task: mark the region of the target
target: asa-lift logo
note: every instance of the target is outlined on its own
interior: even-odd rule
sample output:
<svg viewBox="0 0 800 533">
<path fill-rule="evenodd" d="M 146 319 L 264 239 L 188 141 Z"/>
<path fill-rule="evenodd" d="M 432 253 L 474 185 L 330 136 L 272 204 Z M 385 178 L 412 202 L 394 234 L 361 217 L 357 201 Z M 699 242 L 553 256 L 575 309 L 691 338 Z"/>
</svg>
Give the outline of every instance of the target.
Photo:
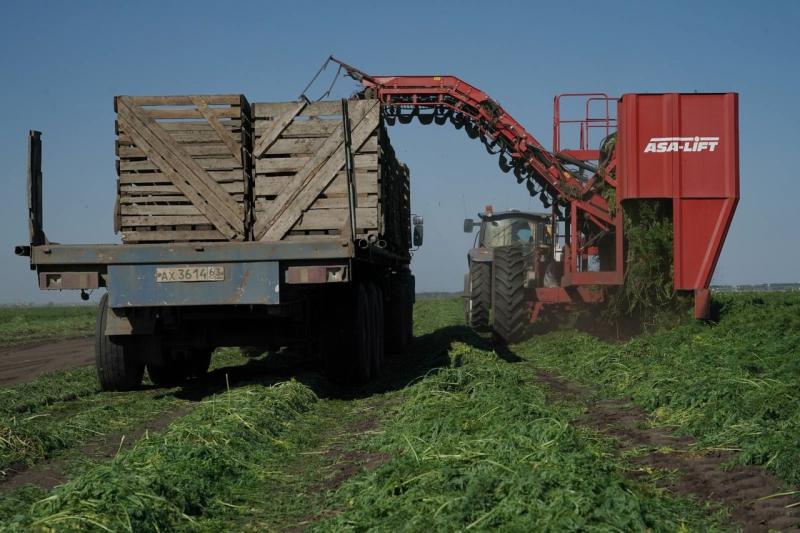
<svg viewBox="0 0 800 533">
<path fill-rule="evenodd" d="M 644 153 L 686 152 L 714 152 L 719 144 L 719 137 L 705 137 L 696 136 L 692 137 L 652 137 L 644 149 Z"/>
</svg>

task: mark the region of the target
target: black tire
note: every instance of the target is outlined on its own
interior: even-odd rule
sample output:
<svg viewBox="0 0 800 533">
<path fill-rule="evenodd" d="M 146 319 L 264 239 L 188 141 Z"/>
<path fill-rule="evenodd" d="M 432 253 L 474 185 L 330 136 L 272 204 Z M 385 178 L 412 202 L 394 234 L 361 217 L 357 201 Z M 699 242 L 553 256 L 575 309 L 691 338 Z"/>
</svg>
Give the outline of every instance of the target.
<svg viewBox="0 0 800 533">
<path fill-rule="evenodd" d="M 131 390 L 140 386 L 143 378 L 144 367 L 137 355 L 131 348 L 129 343 L 122 343 L 119 339 L 105 334 L 108 306 L 108 293 L 102 296 L 99 304 L 96 322 L 95 339 L 95 355 L 96 367 L 101 389 L 105 391 L 118 391 Z"/>
<path fill-rule="evenodd" d="M 194 352 L 190 361 L 189 377 L 198 378 L 202 378 L 208 373 L 214 349 L 199 349 Z"/>
<path fill-rule="evenodd" d="M 411 276 L 401 274 L 391 278 L 388 285 L 389 297 L 388 305 L 384 307 L 384 324 L 385 352 L 393 354 L 405 353 L 409 348 L 413 338 L 413 298 L 411 286 Z"/>
<path fill-rule="evenodd" d="M 353 294 L 353 321 L 352 326 L 353 348 L 349 356 L 348 364 L 350 381 L 355 384 L 363 384 L 368 382 L 371 377 L 373 342 L 373 321 L 368 290 L 365 283 L 355 283 Z"/>
<path fill-rule="evenodd" d="M 187 367 L 181 362 L 174 361 L 168 362 L 162 365 L 148 364 L 147 367 L 148 376 L 153 384 L 159 387 L 171 387 L 179 384 L 188 377 L 189 371 Z"/>
<path fill-rule="evenodd" d="M 490 323 L 490 313 L 492 292 L 492 267 L 491 263 L 474 261 L 470 263 L 469 280 L 465 313 L 468 326 L 478 331 L 488 331 Z"/>
<path fill-rule="evenodd" d="M 384 307 L 383 294 L 381 289 L 376 283 L 367 283 L 367 289 L 369 294 L 371 311 L 370 315 L 372 319 L 371 326 L 372 337 L 371 342 L 372 355 L 371 358 L 371 378 L 374 379 L 380 376 L 383 370 L 385 355 L 384 345 L 385 341 L 384 334 Z"/>
<path fill-rule="evenodd" d="M 493 310 L 493 319 L 492 328 L 499 340 L 505 343 L 514 343 L 523 340 L 527 332 L 528 320 L 528 314 L 525 304 L 525 292 L 524 288 L 525 274 L 525 267 L 524 254 L 522 248 L 517 246 L 494 248 Z"/>
</svg>

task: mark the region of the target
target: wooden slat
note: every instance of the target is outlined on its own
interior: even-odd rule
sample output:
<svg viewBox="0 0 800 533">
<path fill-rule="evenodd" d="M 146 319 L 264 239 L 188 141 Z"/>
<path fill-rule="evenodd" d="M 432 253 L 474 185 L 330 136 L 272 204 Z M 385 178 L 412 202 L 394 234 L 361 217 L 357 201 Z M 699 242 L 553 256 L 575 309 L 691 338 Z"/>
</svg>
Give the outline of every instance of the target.
<svg viewBox="0 0 800 533">
<path fill-rule="evenodd" d="M 170 137 L 168 132 L 160 128 L 157 124 L 142 113 L 137 113 L 137 108 L 123 98 L 118 98 L 118 112 L 121 119 L 129 125 L 127 130 L 136 142 L 161 169 L 195 206 L 202 206 L 211 223 L 228 238 L 243 238 L 243 230 L 240 226 L 244 218 L 242 207 L 235 203 L 219 185 L 194 162 L 191 157 L 182 152 L 180 145 Z"/>
<path fill-rule="evenodd" d="M 204 170 L 229 170 L 241 168 L 241 164 L 231 157 L 225 158 L 191 158 L 187 153 L 186 155 L 194 161 L 197 166 Z M 151 160 L 142 160 L 136 161 L 124 160 L 120 160 L 119 165 L 120 171 L 162 170 L 161 167 Z"/>
<path fill-rule="evenodd" d="M 177 95 L 173 96 L 127 96 L 132 103 L 138 106 L 163 105 L 193 105 L 192 101 L 193 95 Z M 202 95 L 205 101 L 212 105 L 226 105 L 239 106 L 241 102 L 241 96 L 237 94 L 228 94 L 226 95 Z"/>
<path fill-rule="evenodd" d="M 196 118 L 204 118 L 204 114 L 197 109 L 187 108 L 159 108 L 139 108 L 148 116 L 153 119 L 173 119 Z M 211 108 L 212 115 L 219 118 L 239 118 L 241 115 L 241 110 L 238 108 Z"/>
<path fill-rule="evenodd" d="M 120 184 L 141 184 L 164 183 L 171 183 L 170 177 L 160 172 L 146 172 L 144 173 L 124 173 L 120 174 L 119 179 Z M 224 170 L 216 171 L 210 170 L 206 173 L 213 178 L 220 185 L 227 182 L 234 182 L 243 183 L 243 178 L 242 170 Z"/>
<path fill-rule="evenodd" d="M 321 197 L 316 199 L 310 207 L 310 210 L 319 209 L 332 209 L 349 208 L 349 201 L 347 196 L 339 196 L 335 197 Z M 356 197 L 356 206 L 359 208 L 375 208 L 378 204 L 378 199 L 377 195 L 358 194 Z"/>
<path fill-rule="evenodd" d="M 135 198 L 139 196 L 144 196 L 151 195 L 157 197 L 164 195 L 177 195 L 181 194 L 179 189 L 173 185 L 160 184 L 156 185 L 124 184 L 120 184 L 120 192 L 123 198 L 128 197 Z M 240 181 L 236 182 L 220 184 L 229 194 L 244 193 L 244 183 Z"/>
<path fill-rule="evenodd" d="M 292 229 L 297 230 L 310 230 L 339 229 L 343 227 L 348 220 L 349 214 L 349 209 L 331 209 L 311 210 L 305 211 Z M 370 208 L 357 208 L 356 213 L 357 228 L 362 229 L 370 229 L 377 228 L 377 210 Z"/>
<path fill-rule="evenodd" d="M 336 117 L 337 122 L 341 120 L 341 103 L 338 99 L 333 101 L 323 101 L 310 103 L 304 106 L 303 109 L 296 115 L 305 117 L 328 116 Z M 251 107 L 253 111 L 253 117 L 263 119 L 280 116 L 288 110 L 296 107 L 297 102 L 280 102 L 276 103 L 253 103 Z"/>
<path fill-rule="evenodd" d="M 181 215 L 127 216 L 123 215 L 121 218 L 121 224 L 123 227 L 144 226 L 167 226 L 190 225 L 207 225 L 209 220 L 203 215 Z"/>
<path fill-rule="evenodd" d="M 220 123 L 217 117 L 202 96 L 192 96 L 192 101 L 200 112 L 216 132 L 225 145 L 229 148 L 231 154 L 237 162 L 241 165 L 242 161 L 241 147 L 237 141 L 231 135 Z"/>
<path fill-rule="evenodd" d="M 277 195 L 284 186 L 286 181 L 292 178 L 289 176 L 258 176 L 255 181 L 255 191 L 256 196 L 272 196 Z M 358 193 L 378 193 L 377 173 L 373 172 L 355 172 L 355 185 Z M 347 193 L 347 177 L 344 171 L 340 171 L 330 185 L 325 189 L 324 193 Z"/>
<path fill-rule="evenodd" d="M 302 138 L 319 137 L 326 137 L 337 130 L 341 128 L 341 121 L 311 120 L 305 121 L 294 121 L 285 129 L 282 135 L 283 138 L 304 137 Z M 264 125 L 256 123 L 255 133 L 257 136 L 263 131 Z"/>
<path fill-rule="evenodd" d="M 290 108 L 272 123 L 270 128 L 264 131 L 256 143 L 253 153 L 256 158 L 260 157 L 280 135 L 283 131 L 306 105 L 306 100 L 302 100 L 294 106 Z"/>
<path fill-rule="evenodd" d="M 270 158 L 256 160 L 255 170 L 256 174 L 277 173 L 296 172 L 303 168 L 311 160 L 313 156 L 298 156 L 294 157 Z M 358 170 L 376 170 L 378 165 L 378 157 L 376 153 L 370 154 L 354 154 L 354 168 Z"/>
<path fill-rule="evenodd" d="M 167 230 L 157 231 L 126 231 L 123 229 L 124 232 L 122 238 L 123 242 L 149 242 L 162 241 L 166 242 L 185 241 L 215 241 L 226 240 L 225 236 L 217 230 L 186 230 L 171 231 Z"/>
<path fill-rule="evenodd" d="M 309 171 L 307 183 L 298 187 L 291 193 L 285 194 L 286 198 L 282 206 L 279 201 L 280 194 L 274 203 L 276 211 L 267 224 L 267 229 L 260 240 L 279 240 L 290 230 L 305 211 L 334 178 L 344 165 L 345 150 L 341 141 L 342 135 L 341 130 L 339 136 L 340 142 L 332 142 L 334 149 L 317 172 Z M 354 151 L 360 148 L 378 126 L 380 118 L 380 108 L 376 101 L 360 101 L 364 105 L 352 107 L 361 107 L 362 112 L 367 109 L 362 119 L 352 119 L 351 143 Z M 356 221 L 360 228 L 358 216 Z"/>
<path fill-rule="evenodd" d="M 204 213 L 194 205 L 146 205 L 146 206 L 122 204 L 120 207 L 120 212 L 123 217 L 127 215 L 134 216 L 163 215 L 203 215 Z"/>
<path fill-rule="evenodd" d="M 222 143 L 206 143 L 202 144 L 188 144 L 183 147 L 186 152 L 192 156 L 218 156 L 222 157 L 231 155 L 228 147 Z M 116 155 L 122 159 L 139 158 L 146 157 L 145 153 L 139 148 L 134 146 L 117 145 L 116 151 Z M 240 163 L 238 166 L 241 167 Z"/>
</svg>

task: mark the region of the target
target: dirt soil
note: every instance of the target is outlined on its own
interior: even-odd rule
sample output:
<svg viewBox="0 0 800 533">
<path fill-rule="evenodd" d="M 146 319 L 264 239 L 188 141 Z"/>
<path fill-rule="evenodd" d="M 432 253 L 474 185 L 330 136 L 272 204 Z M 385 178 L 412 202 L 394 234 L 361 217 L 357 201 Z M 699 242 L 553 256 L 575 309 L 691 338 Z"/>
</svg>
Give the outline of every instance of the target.
<svg viewBox="0 0 800 533">
<path fill-rule="evenodd" d="M 93 364 L 94 360 L 94 338 L 79 338 L 67 340 L 38 342 L 34 344 L 22 345 L 0 349 L 0 387 L 29 381 L 43 374 Z"/>
<path fill-rule="evenodd" d="M 694 442 L 690 437 L 676 435 L 667 428 L 647 428 L 648 415 L 628 400 L 603 400 L 590 402 L 585 413 L 577 423 L 600 431 L 616 439 L 621 452 L 642 451 L 629 458 L 634 466 L 642 469 L 641 475 L 648 470 L 656 469 L 677 474 L 660 480 L 659 484 L 678 494 L 691 495 L 710 502 L 721 504 L 729 508 L 733 520 L 741 524 L 744 532 L 759 532 L 772 530 L 789 531 L 800 531 L 800 502 L 788 487 L 779 479 L 759 467 L 738 465 L 726 469 L 725 464 L 731 464 L 734 457 L 732 452 L 699 450 L 693 448 Z M 592 391 L 548 373 L 539 372 L 539 381 L 548 387 L 551 401 L 579 401 L 593 396 Z"/>
</svg>

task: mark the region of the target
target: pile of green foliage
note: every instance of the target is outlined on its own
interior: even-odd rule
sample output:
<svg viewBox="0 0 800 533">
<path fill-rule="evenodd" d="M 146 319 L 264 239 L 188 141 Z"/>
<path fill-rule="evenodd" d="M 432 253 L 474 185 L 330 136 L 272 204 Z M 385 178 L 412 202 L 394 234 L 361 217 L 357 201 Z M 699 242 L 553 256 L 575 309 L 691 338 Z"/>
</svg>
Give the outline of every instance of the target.
<svg viewBox="0 0 800 533">
<path fill-rule="evenodd" d="M 234 480 L 261 471 L 253 461 L 253 449 L 268 450 L 283 446 L 280 438 L 286 425 L 309 409 L 317 399 L 307 387 L 293 381 L 270 387 L 254 385 L 231 390 L 209 400 L 172 424 L 163 434 L 142 438 L 133 448 L 121 452 L 111 461 L 97 465 L 58 488 L 47 498 L 35 503 L 25 512 L 9 518 L 4 529 L 14 531 L 79 529 L 123 531 L 169 531 L 179 527 L 191 529 L 193 517 L 201 514 L 210 505 L 219 487 Z"/>
<path fill-rule="evenodd" d="M 690 299 L 681 296 L 675 291 L 673 281 L 673 228 L 671 202 L 662 200 L 627 201 L 623 207 L 625 246 L 625 273 L 623 286 L 608 291 L 608 298 L 601 314 L 603 319 L 612 324 L 617 324 L 626 318 L 635 318 L 644 329 L 652 329 L 667 324 L 673 325 L 688 309 Z"/>
<path fill-rule="evenodd" d="M 319 530 L 437 530 L 444 531 L 464 530 L 555 531 L 573 530 L 676 531 L 686 527 L 699 530 L 714 529 L 714 524 L 697 505 L 661 494 L 649 486 L 628 480 L 610 452 L 609 443 L 569 423 L 579 412 L 575 407 L 548 405 L 530 366 L 502 362 L 495 354 L 456 342 L 450 351 L 451 366 L 433 372 L 406 391 L 408 398 L 397 410 L 396 416 L 386 422 L 382 434 L 371 442 L 371 450 L 391 454 L 394 458 L 369 474 L 352 479 L 334 495 L 339 511 L 333 518 L 312 527 Z"/>
<path fill-rule="evenodd" d="M 719 324 L 688 321 L 671 330 L 643 335 L 621 344 L 607 343 L 582 333 L 563 331 L 542 336 L 515 347 L 518 354 L 568 378 L 599 385 L 607 392 L 617 396 L 628 396 L 652 414 L 655 423 L 674 427 L 697 438 L 700 446 L 735 451 L 739 462 L 763 466 L 792 484 L 800 484 L 800 396 L 798 392 L 800 375 L 800 293 L 732 293 L 713 295 L 719 314 Z"/>
</svg>

